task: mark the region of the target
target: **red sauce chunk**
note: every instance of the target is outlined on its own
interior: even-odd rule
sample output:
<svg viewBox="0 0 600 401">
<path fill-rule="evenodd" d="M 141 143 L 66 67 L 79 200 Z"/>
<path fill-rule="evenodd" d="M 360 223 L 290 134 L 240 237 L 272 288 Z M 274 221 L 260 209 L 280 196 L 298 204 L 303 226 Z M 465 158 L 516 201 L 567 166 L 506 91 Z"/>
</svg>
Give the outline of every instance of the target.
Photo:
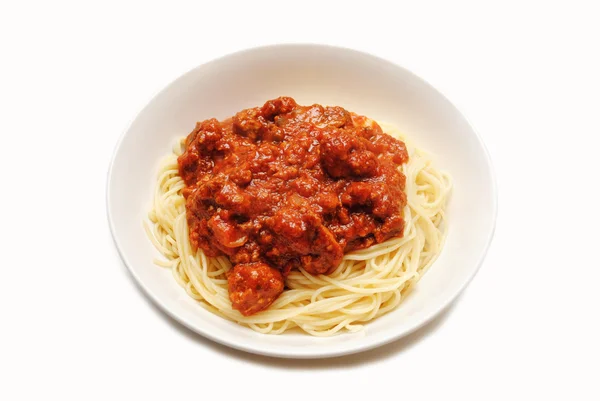
<svg viewBox="0 0 600 401">
<path fill-rule="evenodd" d="M 334 270 L 341 261 L 344 253 L 363 248 L 403 235 L 404 226 L 403 209 L 406 204 L 405 177 L 398 168 L 409 159 L 404 143 L 384 133 L 376 122 L 338 107 L 300 106 L 290 97 L 281 97 L 266 102 L 263 106 L 244 110 L 221 122 L 215 119 L 199 122 L 187 138 L 184 153 L 178 158 L 180 173 L 186 185 L 184 191 L 191 244 L 196 249 L 201 248 L 207 256 L 226 255 L 235 266 L 228 274 L 230 299 L 234 308 L 247 316 L 265 309 L 284 291 L 284 278 L 293 269 L 301 267 L 311 274 L 326 274 Z"/>
</svg>

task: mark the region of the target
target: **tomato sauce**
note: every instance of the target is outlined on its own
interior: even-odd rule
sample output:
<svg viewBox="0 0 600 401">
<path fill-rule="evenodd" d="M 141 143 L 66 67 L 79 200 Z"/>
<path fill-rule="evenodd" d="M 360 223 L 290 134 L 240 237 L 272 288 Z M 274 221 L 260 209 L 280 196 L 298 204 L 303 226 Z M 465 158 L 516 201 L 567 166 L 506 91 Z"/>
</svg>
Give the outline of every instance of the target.
<svg viewBox="0 0 600 401">
<path fill-rule="evenodd" d="M 384 133 L 376 122 L 335 106 L 300 106 L 289 96 L 266 101 L 263 106 L 244 110 L 223 121 L 212 119 L 199 122 L 187 138 L 184 152 L 178 159 L 181 176 L 185 182 L 186 214 L 192 246 L 203 250 L 207 256 L 226 255 L 235 267 L 227 275 L 232 306 L 246 316 L 267 308 L 284 291 L 284 277 L 293 269 L 301 267 L 311 274 L 327 274 L 338 266 L 345 252 L 365 248 L 393 237 L 402 236 L 404 228 L 403 209 L 406 204 L 405 177 L 398 168 L 409 159 L 404 143 Z"/>
</svg>

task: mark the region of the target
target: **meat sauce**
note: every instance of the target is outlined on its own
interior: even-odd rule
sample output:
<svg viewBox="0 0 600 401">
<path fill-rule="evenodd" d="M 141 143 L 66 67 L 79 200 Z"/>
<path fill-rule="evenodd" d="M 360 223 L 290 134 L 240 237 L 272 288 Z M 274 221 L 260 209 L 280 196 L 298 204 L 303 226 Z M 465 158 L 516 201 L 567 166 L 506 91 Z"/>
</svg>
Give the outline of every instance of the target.
<svg viewBox="0 0 600 401">
<path fill-rule="evenodd" d="M 406 204 L 405 177 L 398 168 L 409 159 L 404 143 L 382 132 L 380 126 L 372 120 L 349 112 L 341 107 L 300 106 L 289 96 L 266 101 L 263 106 L 244 110 L 221 122 L 213 118 L 198 123 L 186 139 L 185 152 L 178 158 L 180 174 L 186 184 L 183 193 L 185 198 L 190 241 L 193 247 L 202 249 L 207 256 L 226 255 L 235 267 L 228 273 L 229 294 L 233 307 L 247 316 L 265 309 L 284 291 L 284 279 L 291 270 L 301 267 L 311 274 L 327 274 L 338 266 L 345 252 L 365 248 L 393 237 L 401 237 L 404 229 L 403 209 Z"/>
</svg>

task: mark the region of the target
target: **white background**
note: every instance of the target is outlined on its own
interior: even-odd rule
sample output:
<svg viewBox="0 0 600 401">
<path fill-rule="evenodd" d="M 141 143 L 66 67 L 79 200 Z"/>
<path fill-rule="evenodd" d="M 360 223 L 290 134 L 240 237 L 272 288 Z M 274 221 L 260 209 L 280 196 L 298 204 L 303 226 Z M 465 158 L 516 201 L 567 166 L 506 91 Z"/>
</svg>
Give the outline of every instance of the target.
<svg viewBox="0 0 600 401">
<path fill-rule="evenodd" d="M 141 399 L 303 399 L 436 399 L 540 399 L 552 396 L 563 399 L 599 399 L 600 345 L 599 177 L 600 169 L 600 14 L 591 2 L 514 1 L 380 2 L 247 1 L 240 5 L 217 0 L 184 4 L 174 1 L 159 6 L 143 1 L 64 2 L 0 2 L 0 145 L 2 249 L 0 285 L 0 399 Z M 105 180 L 109 161 L 118 137 L 151 96 L 182 73 L 210 59 L 251 46 L 282 42 L 315 42 L 346 46 L 383 56 L 417 73 L 442 91 L 463 111 L 485 140 L 496 168 L 499 190 L 499 210 L 496 234 L 485 264 L 469 287 L 451 308 L 428 326 L 407 338 L 371 352 L 331 360 L 286 361 L 240 353 L 200 338 L 161 313 L 141 294 L 118 257 L 108 229 L 105 210 Z"/>
</svg>

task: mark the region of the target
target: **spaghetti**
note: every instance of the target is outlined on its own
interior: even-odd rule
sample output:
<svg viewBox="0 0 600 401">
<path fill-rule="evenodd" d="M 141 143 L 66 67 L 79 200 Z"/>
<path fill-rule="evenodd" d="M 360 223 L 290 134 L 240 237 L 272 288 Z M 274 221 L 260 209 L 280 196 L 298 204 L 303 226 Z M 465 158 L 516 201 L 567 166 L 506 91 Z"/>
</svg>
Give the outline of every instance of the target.
<svg viewBox="0 0 600 401">
<path fill-rule="evenodd" d="M 315 336 L 329 336 L 341 331 L 355 332 L 362 328 L 363 324 L 383 315 L 397 307 L 413 285 L 419 280 L 439 255 L 445 239 L 444 209 L 452 186 L 449 175 L 434 168 L 430 156 L 425 152 L 406 144 L 409 152 L 409 161 L 400 167 L 406 178 L 407 204 L 404 209 L 404 235 L 345 255 L 335 270 L 327 275 L 312 275 L 301 268 L 290 272 L 285 279 L 286 289 L 266 310 L 247 317 L 233 309 L 229 296 L 226 272 L 233 267 L 226 256 L 207 257 L 200 248 L 194 252 L 189 239 L 185 200 L 182 194 L 185 184 L 180 176 L 177 158 L 184 150 L 185 137 L 174 145 L 173 152 L 161 162 L 151 211 L 145 225 L 147 234 L 164 258 L 155 261 L 159 265 L 171 269 L 176 281 L 203 307 L 216 314 L 261 333 L 278 334 L 296 328 Z M 392 127 L 384 127 L 384 132 L 405 142 L 404 138 Z"/>
</svg>

